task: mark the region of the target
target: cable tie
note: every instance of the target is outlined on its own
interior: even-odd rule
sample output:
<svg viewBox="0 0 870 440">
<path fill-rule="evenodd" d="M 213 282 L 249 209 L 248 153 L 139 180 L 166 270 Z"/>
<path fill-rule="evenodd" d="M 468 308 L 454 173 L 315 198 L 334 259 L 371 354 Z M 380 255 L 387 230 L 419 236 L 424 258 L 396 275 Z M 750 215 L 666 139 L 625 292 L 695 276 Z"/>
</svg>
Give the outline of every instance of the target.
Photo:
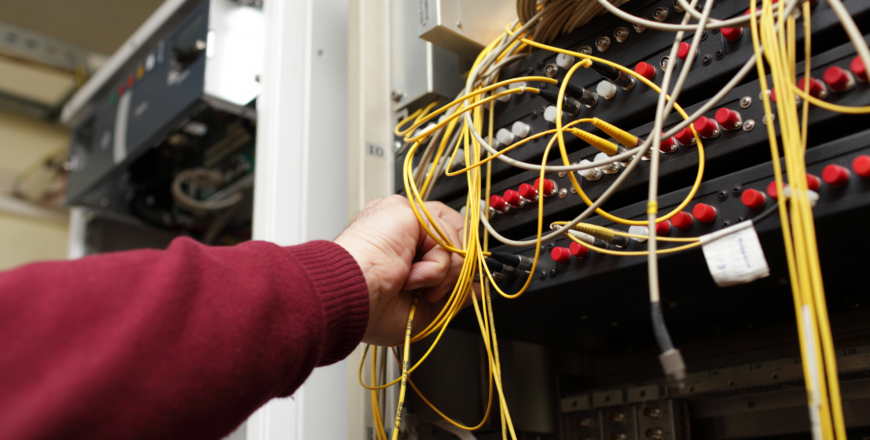
<svg viewBox="0 0 870 440">
<path fill-rule="evenodd" d="M 657 201 L 649 201 L 648 204 L 647 210 L 647 214 L 651 214 L 653 215 L 657 214 L 658 210 L 658 205 Z"/>
</svg>

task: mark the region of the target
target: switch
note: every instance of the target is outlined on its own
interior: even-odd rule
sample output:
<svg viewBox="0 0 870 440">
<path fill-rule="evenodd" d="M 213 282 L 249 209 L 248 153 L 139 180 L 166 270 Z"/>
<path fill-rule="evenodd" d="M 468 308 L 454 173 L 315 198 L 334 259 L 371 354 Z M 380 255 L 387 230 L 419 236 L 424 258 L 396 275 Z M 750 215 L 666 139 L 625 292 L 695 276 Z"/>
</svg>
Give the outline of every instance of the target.
<svg viewBox="0 0 870 440">
<path fill-rule="evenodd" d="M 812 96 L 818 99 L 825 99 L 827 95 L 827 91 L 825 86 L 822 82 L 815 78 L 810 77 L 808 82 L 806 78 L 801 78 L 798 83 L 798 88 L 802 90 Z M 807 81 L 809 84 L 809 89 L 807 89 Z"/>
<path fill-rule="evenodd" d="M 743 191 L 741 197 L 741 201 L 744 205 L 750 209 L 755 210 L 761 209 L 766 203 L 766 198 L 765 194 L 760 191 L 753 189 L 747 189 Z"/>
<path fill-rule="evenodd" d="M 572 242 L 569 248 L 570 254 L 579 259 L 585 259 L 589 255 L 590 251 L 588 248 L 580 244 L 581 243 Z"/>
<path fill-rule="evenodd" d="M 665 153 L 672 153 L 676 151 L 678 147 L 676 141 L 672 136 L 667 138 L 662 138 L 662 139 L 659 145 L 660 152 Z"/>
<path fill-rule="evenodd" d="M 850 62 L 850 70 L 857 78 L 860 81 L 866 82 L 868 79 L 866 69 L 863 62 L 860 57 L 861 56 L 857 56 Z"/>
<path fill-rule="evenodd" d="M 571 258 L 571 254 L 568 248 L 561 247 L 554 247 L 551 251 L 550 255 L 553 260 L 559 263 L 564 264 L 568 263 Z"/>
<path fill-rule="evenodd" d="M 715 208 L 709 205 L 702 203 L 698 203 L 700 204 L 695 205 L 692 211 L 694 218 L 703 223 L 708 224 L 713 222 L 717 216 L 717 212 Z"/>
<path fill-rule="evenodd" d="M 844 92 L 852 89 L 855 85 L 854 79 L 851 73 L 837 66 L 831 66 L 824 72 L 823 79 L 829 88 L 835 92 Z"/>
<path fill-rule="evenodd" d="M 556 195 L 558 189 L 554 181 L 549 179 L 545 179 L 543 186 L 543 193 L 544 197 L 548 197 Z M 534 182 L 534 189 L 540 188 L 540 178 L 536 178 Z"/>
<path fill-rule="evenodd" d="M 538 193 L 536 187 L 526 183 L 522 183 L 518 189 L 518 192 L 521 197 L 527 200 L 533 201 L 537 201 Z"/>
<path fill-rule="evenodd" d="M 690 45 L 686 42 L 681 42 L 678 49 L 677 56 L 684 61 L 685 61 L 689 53 L 690 49 Z"/>
<path fill-rule="evenodd" d="M 530 126 L 527 124 L 520 121 L 516 121 L 512 126 L 511 131 L 514 135 L 522 139 L 523 138 L 527 137 L 530 131 Z"/>
<path fill-rule="evenodd" d="M 671 227 L 671 222 L 667 220 L 656 224 L 656 234 L 659 236 L 666 236 L 669 234 Z"/>
<path fill-rule="evenodd" d="M 617 91 L 617 86 L 610 82 L 611 81 L 603 80 L 599 82 L 596 88 L 596 91 L 598 95 L 607 99 L 612 99 L 616 95 Z"/>
<path fill-rule="evenodd" d="M 510 189 L 505 191 L 503 198 L 512 208 L 517 208 L 521 207 L 525 205 L 525 201 L 523 197 L 516 191 Z"/>
<path fill-rule="evenodd" d="M 818 176 L 817 176 L 807 173 L 806 176 L 808 189 L 815 191 L 818 191 L 820 187 L 821 182 Z"/>
<path fill-rule="evenodd" d="M 722 28 L 721 33 L 726 40 L 730 42 L 734 42 L 739 40 L 742 36 L 743 32 L 743 28 Z"/>
<path fill-rule="evenodd" d="M 738 112 L 727 108 L 720 108 L 715 115 L 716 122 L 721 126 L 723 130 L 736 130 L 742 128 L 742 118 Z"/>
<path fill-rule="evenodd" d="M 675 227 L 682 230 L 686 230 L 692 227 L 693 219 L 692 215 L 686 212 L 682 211 L 674 215 L 670 220 L 671 224 Z"/>
<path fill-rule="evenodd" d="M 647 79 L 651 81 L 655 79 L 656 73 L 656 69 L 651 65 L 645 62 L 639 62 L 635 67 L 635 72 Z"/>
<path fill-rule="evenodd" d="M 848 183 L 850 176 L 850 172 L 844 167 L 834 164 L 828 164 L 823 170 L 822 175 L 822 179 L 831 186 L 838 187 L 844 186 Z"/>
<path fill-rule="evenodd" d="M 866 155 L 859 155 L 853 160 L 851 165 L 852 169 L 856 174 L 862 178 L 866 178 L 870 177 L 870 156 Z"/>
<path fill-rule="evenodd" d="M 504 128 L 500 128 L 496 134 L 496 139 L 502 144 L 506 146 L 512 145 L 515 141 L 515 135 L 510 131 Z"/>
<path fill-rule="evenodd" d="M 490 206 L 494 211 L 499 213 L 503 213 L 507 212 L 508 208 L 507 203 L 504 198 L 498 195 L 492 195 L 490 198 Z"/>
<path fill-rule="evenodd" d="M 717 123 L 713 120 L 704 116 L 700 116 L 696 121 L 694 121 L 692 125 L 695 131 L 703 138 L 707 139 L 711 138 L 715 138 L 719 136 L 719 127 Z"/>
<path fill-rule="evenodd" d="M 687 146 L 695 144 L 697 141 L 691 127 L 687 127 L 677 133 L 674 137 L 678 141 L 681 146 Z"/>
</svg>

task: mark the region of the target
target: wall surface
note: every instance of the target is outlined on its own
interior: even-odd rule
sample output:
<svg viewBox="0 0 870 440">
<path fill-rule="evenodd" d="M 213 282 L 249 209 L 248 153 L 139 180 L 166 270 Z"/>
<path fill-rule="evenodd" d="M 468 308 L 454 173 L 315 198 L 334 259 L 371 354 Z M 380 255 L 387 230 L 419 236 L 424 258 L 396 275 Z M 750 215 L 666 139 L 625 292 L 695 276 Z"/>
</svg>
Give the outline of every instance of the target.
<svg viewBox="0 0 870 440">
<path fill-rule="evenodd" d="M 16 115 L 8 112 L 0 111 L 0 270 L 5 270 L 30 262 L 51 259 L 65 259 L 67 249 L 67 224 L 63 216 L 44 216 L 35 211 L 29 215 L 27 210 L 9 209 L 24 204 L 12 198 L 9 193 L 14 176 L 58 148 L 65 148 L 69 141 L 69 132 L 62 127 Z"/>
</svg>

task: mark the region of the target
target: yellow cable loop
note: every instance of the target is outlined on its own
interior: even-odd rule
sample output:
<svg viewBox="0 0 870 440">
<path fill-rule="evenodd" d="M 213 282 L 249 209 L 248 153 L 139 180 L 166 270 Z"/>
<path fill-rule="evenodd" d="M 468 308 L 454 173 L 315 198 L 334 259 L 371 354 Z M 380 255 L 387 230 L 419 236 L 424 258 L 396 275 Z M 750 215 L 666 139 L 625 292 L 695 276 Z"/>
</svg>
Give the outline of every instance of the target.
<svg viewBox="0 0 870 440">
<path fill-rule="evenodd" d="M 415 118 L 422 113 L 423 109 L 420 108 L 406 118 L 402 120 L 398 123 L 394 129 L 394 134 L 397 136 L 403 136 L 411 130 L 411 128 L 401 131 L 400 128 L 409 121 Z"/>
</svg>

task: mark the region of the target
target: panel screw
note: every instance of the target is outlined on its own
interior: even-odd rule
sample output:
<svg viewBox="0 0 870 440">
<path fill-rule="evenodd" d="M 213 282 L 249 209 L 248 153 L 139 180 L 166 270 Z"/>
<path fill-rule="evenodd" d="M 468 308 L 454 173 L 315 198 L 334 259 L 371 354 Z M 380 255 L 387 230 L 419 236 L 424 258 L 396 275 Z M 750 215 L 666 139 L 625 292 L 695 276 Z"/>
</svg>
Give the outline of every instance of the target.
<svg viewBox="0 0 870 440">
<path fill-rule="evenodd" d="M 737 223 L 743 222 L 745 220 L 744 217 L 740 216 L 741 217 L 737 217 L 736 222 L 737 220 Z"/>
<path fill-rule="evenodd" d="M 742 190 L 742 189 L 739 185 L 732 188 L 731 192 L 733 196 L 737 197 L 741 194 Z"/>
<path fill-rule="evenodd" d="M 725 54 L 723 53 L 725 52 L 720 49 L 719 49 L 714 53 L 714 57 L 716 60 L 720 60 L 723 59 Z"/>
<path fill-rule="evenodd" d="M 723 224 L 723 227 L 727 227 L 731 225 L 730 221 L 726 220 L 724 220 L 722 224 Z"/>
<path fill-rule="evenodd" d="M 702 59 L 702 64 L 706 66 L 707 65 L 709 65 L 712 61 L 712 57 L 711 57 L 708 55 L 704 55 Z"/>
<path fill-rule="evenodd" d="M 550 63 L 545 66 L 544 71 L 545 75 L 551 78 L 553 78 L 557 75 L 559 70 L 557 65 L 556 64 Z"/>
<path fill-rule="evenodd" d="M 539 277 L 541 280 L 545 280 L 547 277 L 547 273 L 544 271 L 542 271 L 539 273 Z"/>
<path fill-rule="evenodd" d="M 548 250 L 552 250 L 554 247 L 555 246 L 553 242 L 549 242 L 551 243 L 548 243 L 547 248 L 548 246 Z"/>
<path fill-rule="evenodd" d="M 403 144 L 401 141 L 395 141 L 394 146 L 394 152 L 397 152 L 402 148 Z"/>
<path fill-rule="evenodd" d="M 720 201 L 724 201 L 728 199 L 728 192 L 724 190 L 723 190 L 718 193 L 718 200 Z"/>
<path fill-rule="evenodd" d="M 527 75 L 532 75 L 534 70 L 532 69 L 534 68 L 529 67 L 526 71 Z"/>
<path fill-rule="evenodd" d="M 576 188 L 572 185 L 570 187 L 570 191 L 572 194 L 576 194 L 577 192 Z"/>
<path fill-rule="evenodd" d="M 788 283 L 788 279 L 784 278 L 780 278 L 779 280 L 778 278 L 778 284 L 781 285 L 787 285 Z"/>
<path fill-rule="evenodd" d="M 543 65 L 543 61 L 539 61 L 536 65 L 537 69 L 542 69 L 544 64 Z"/>
<path fill-rule="evenodd" d="M 704 41 L 708 38 L 709 33 L 706 31 L 704 31 L 702 35 L 701 40 Z"/>
<path fill-rule="evenodd" d="M 743 128 L 744 131 L 748 132 L 753 130 L 755 126 L 755 121 L 751 119 L 747 119 L 749 120 L 744 121 Z"/>
<path fill-rule="evenodd" d="M 566 176 L 566 172 L 564 171 L 560 171 L 562 172 L 558 172 L 558 176 L 561 178 L 565 177 Z"/>
<path fill-rule="evenodd" d="M 554 268 L 550 270 L 550 276 L 551 278 L 555 278 L 557 275 L 557 269 Z"/>
<path fill-rule="evenodd" d="M 766 125 L 775 121 L 776 117 L 775 114 L 770 114 L 769 116 L 765 116 L 763 120 L 763 123 Z"/>
<path fill-rule="evenodd" d="M 531 119 L 536 119 L 538 114 L 537 111 L 533 110 L 531 113 Z"/>
<path fill-rule="evenodd" d="M 559 196 L 560 198 L 564 198 L 567 196 L 568 192 L 566 188 L 561 188 L 559 191 Z"/>
<path fill-rule="evenodd" d="M 751 106 L 752 102 L 752 98 L 749 96 L 745 96 L 740 99 L 740 104 L 741 108 L 747 108 Z"/>
<path fill-rule="evenodd" d="M 401 100 L 404 95 L 404 92 L 400 90 L 393 90 L 391 93 L 391 98 L 392 100 L 397 102 Z"/>
<path fill-rule="evenodd" d="M 456 27 L 460 29 L 462 29 L 462 25 L 461 22 L 456 22 Z"/>
</svg>

